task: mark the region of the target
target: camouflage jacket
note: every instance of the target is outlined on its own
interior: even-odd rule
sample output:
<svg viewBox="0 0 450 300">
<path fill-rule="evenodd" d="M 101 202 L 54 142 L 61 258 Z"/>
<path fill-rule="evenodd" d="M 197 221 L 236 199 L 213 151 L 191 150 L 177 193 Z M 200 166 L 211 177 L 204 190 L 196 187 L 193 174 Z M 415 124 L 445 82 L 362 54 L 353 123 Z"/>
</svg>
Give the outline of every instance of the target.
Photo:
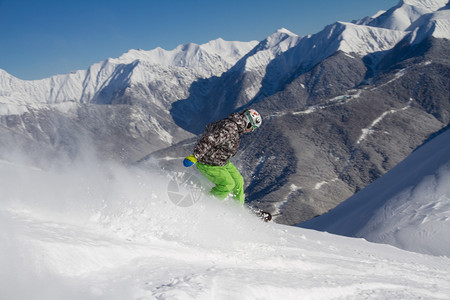
<svg viewBox="0 0 450 300">
<path fill-rule="evenodd" d="M 223 166 L 227 164 L 229 159 L 237 153 L 240 141 L 240 137 L 245 131 L 247 123 L 243 114 L 235 113 L 222 120 L 212 123 L 207 126 L 203 135 L 194 150 L 194 155 L 198 160 L 198 162 L 205 164 L 219 166 Z"/>
</svg>

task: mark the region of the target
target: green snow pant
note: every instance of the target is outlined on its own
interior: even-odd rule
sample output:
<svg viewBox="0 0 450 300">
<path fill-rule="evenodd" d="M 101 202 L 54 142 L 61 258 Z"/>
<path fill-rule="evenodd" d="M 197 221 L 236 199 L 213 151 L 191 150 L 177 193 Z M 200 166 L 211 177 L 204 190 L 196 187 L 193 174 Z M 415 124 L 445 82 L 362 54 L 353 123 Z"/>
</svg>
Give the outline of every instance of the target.
<svg viewBox="0 0 450 300">
<path fill-rule="evenodd" d="M 231 192 L 233 197 L 243 204 L 244 204 L 245 200 L 244 189 L 244 181 L 242 176 L 236 167 L 229 161 L 225 166 L 216 166 L 198 163 L 196 165 L 198 170 L 208 179 L 215 184 L 215 188 L 214 186 L 209 193 L 219 199 L 225 199 Z"/>
</svg>

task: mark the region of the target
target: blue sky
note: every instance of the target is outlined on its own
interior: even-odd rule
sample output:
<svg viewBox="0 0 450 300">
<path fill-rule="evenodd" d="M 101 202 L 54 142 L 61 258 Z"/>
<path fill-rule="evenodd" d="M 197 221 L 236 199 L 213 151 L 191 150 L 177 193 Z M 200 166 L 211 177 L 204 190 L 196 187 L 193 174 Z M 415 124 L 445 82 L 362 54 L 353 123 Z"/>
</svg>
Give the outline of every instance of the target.
<svg viewBox="0 0 450 300">
<path fill-rule="evenodd" d="M 201 44 L 220 37 L 226 40 L 248 41 L 253 40 L 262 40 L 280 28 L 286 28 L 300 36 L 317 33 L 327 25 L 339 21 L 350 21 L 372 15 L 382 9 L 386 10 L 396 5 L 400 0 L 221 0 L 121 0 L 0 0 L 0 68 L 21 79 L 39 79 L 80 69 L 86 69 L 92 64 L 113 57 L 117 57 L 130 49 L 139 49 L 150 50 L 159 47 L 170 50 L 181 44 L 191 42 Z"/>
</svg>

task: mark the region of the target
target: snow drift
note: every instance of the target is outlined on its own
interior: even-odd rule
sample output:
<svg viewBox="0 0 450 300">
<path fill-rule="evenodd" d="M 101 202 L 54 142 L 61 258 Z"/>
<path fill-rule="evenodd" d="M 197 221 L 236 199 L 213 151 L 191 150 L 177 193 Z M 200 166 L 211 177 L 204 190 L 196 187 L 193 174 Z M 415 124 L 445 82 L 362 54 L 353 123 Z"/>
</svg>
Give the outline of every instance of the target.
<svg viewBox="0 0 450 300">
<path fill-rule="evenodd" d="M 436 255 L 450 256 L 450 184 L 450 131 L 449 129 L 419 149 L 382 177 L 325 215 L 300 224 L 301 227 L 310 228 L 348 236 L 361 237 L 373 242 L 390 244 L 407 250 Z"/>
</svg>

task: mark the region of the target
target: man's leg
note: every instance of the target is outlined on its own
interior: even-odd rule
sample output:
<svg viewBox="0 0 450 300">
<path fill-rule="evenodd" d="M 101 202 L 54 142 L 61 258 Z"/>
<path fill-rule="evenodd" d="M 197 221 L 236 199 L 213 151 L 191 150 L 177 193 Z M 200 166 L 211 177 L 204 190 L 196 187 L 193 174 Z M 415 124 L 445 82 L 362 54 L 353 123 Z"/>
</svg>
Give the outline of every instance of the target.
<svg viewBox="0 0 450 300">
<path fill-rule="evenodd" d="M 198 163 L 196 165 L 198 170 L 208 179 L 216 185 L 211 189 L 210 194 L 222 200 L 224 199 L 232 192 L 236 185 L 234 180 L 225 166 L 215 166 Z"/>
<path fill-rule="evenodd" d="M 235 166 L 230 162 L 229 162 L 225 167 L 230 175 L 233 179 L 235 183 L 235 185 L 232 191 L 233 192 L 233 196 L 243 204 L 245 203 L 244 185 L 244 181 L 243 177 Z"/>
</svg>

